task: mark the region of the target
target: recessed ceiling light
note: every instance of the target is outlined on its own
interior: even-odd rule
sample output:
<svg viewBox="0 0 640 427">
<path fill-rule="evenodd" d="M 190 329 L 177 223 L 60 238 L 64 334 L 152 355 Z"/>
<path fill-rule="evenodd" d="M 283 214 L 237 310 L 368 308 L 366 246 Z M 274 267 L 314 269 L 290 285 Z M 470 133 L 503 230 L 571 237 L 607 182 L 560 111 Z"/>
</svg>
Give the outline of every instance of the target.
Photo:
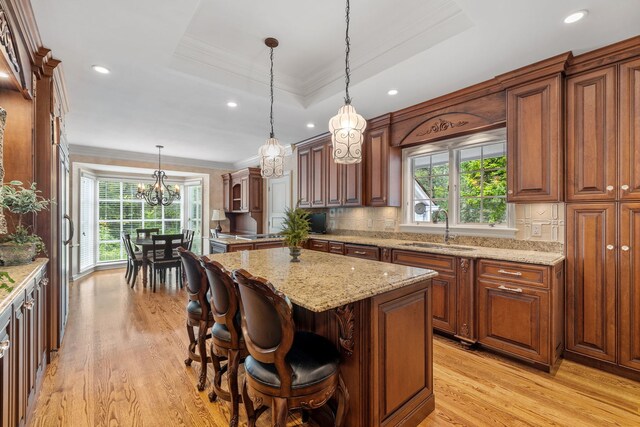
<svg viewBox="0 0 640 427">
<path fill-rule="evenodd" d="M 234 108 L 238 106 L 239 105 L 235 102 L 232 101 L 228 102 L 227 101 L 227 106 L 231 108 Z"/>
<path fill-rule="evenodd" d="M 0 78 L 8 78 L 9 76 L 9 74 L 5 72 L 0 72 Z"/>
<path fill-rule="evenodd" d="M 564 19 L 564 23 L 565 23 L 569 24 L 574 23 L 582 19 L 586 16 L 587 16 L 588 12 L 587 10 L 580 10 L 569 15 Z"/>
<path fill-rule="evenodd" d="M 388 95 L 394 96 L 394 95 L 398 94 L 398 90 L 396 89 L 392 89 L 388 91 Z"/>
<path fill-rule="evenodd" d="M 94 71 L 95 71 L 101 74 L 109 74 L 110 72 L 111 71 L 107 68 L 103 66 L 97 65 L 93 65 L 92 67 Z"/>
<path fill-rule="evenodd" d="M 308 128 L 314 128 L 315 126 L 315 124 L 313 123 L 307 123 L 306 126 Z"/>
</svg>

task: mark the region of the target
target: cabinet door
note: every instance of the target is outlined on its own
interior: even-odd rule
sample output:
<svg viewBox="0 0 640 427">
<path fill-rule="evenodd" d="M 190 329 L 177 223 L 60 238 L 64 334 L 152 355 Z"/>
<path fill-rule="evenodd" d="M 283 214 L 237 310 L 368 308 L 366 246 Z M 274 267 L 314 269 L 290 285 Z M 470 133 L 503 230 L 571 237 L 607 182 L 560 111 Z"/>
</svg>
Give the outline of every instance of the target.
<svg viewBox="0 0 640 427">
<path fill-rule="evenodd" d="M 39 371 L 42 369 L 46 362 L 47 350 L 47 335 L 46 328 L 47 324 L 46 311 L 46 306 L 48 286 L 49 281 L 47 277 L 43 277 L 40 282 L 36 286 L 36 296 L 37 294 L 36 302 L 37 314 L 36 312 L 37 320 L 37 329 L 38 333 L 37 338 L 37 351 L 38 363 L 37 367 Z"/>
<path fill-rule="evenodd" d="M 620 155 L 619 170 L 620 200 L 640 200 L 640 58 L 636 60 L 624 63 L 619 66 L 619 83 L 620 87 L 619 98 L 619 151 Z"/>
<path fill-rule="evenodd" d="M 37 301 L 37 297 L 35 287 L 27 290 L 26 298 L 24 304 L 25 332 L 25 374 L 27 402 L 30 402 L 35 396 L 35 387 L 38 364 L 37 348 L 38 344 L 37 340 L 38 336 Z"/>
<path fill-rule="evenodd" d="M 342 165 L 343 173 L 343 183 L 342 187 L 343 193 L 343 205 L 348 206 L 362 206 L 362 167 L 361 163 L 355 163 L 357 164 Z"/>
<path fill-rule="evenodd" d="M 249 178 L 247 175 L 246 177 L 242 177 L 240 182 L 241 184 L 241 211 L 245 212 L 249 210 Z"/>
<path fill-rule="evenodd" d="M 330 154 L 327 154 L 327 175 L 326 192 L 327 190 L 326 199 L 326 206 L 330 207 L 341 206 L 343 203 L 343 177 L 344 165 L 337 164 L 332 158 Z M 327 145 L 327 153 L 330 153 L 331 145 Z"/>
<path fill-rule="evenodd" d="M 507 198 L 509 202 L 562 201 L 562 176 L 560 172 L 563 164 L 562 151 L 562 105 L 560 76 L 531 83 L 508 90 L 507 95 L 508 187 Z"/>
<path fill-rule="evenodd" d="M 251 212 L 262 212 L 263 208 L 263 188 L 264 180 L 261 176 L 257 175 L 251 175 L 249 178 L 249 201 L 248 210 Z"/>
<path fill-rule="evenodd" d="M 616 244 L 615 203 L 602 203 L 600 204 L 567 204 L 566 310 L 567 350 L 598 359 L 612 362 L 616 362 Z"/>
<path fill-rule="evenodd" d="M 309 148 L 302 149 L 299 149 L 297 158 L 298 162 L 298 202 L 300 207 L 307 208 L 311 207 L 310 183 L 311 173 L 311 157 Z"/>
<path fill-rule="evenodd" d="M 228 174 L 224 174 L 226 175 L 223 175 L 223 207 L 225 212 L 229 212 L 231 209 L 231 186 L 230 177 Z"/>
<path fill-rule="evenodd" d="M 616 196 L 616 78 L 615 67 L 610 67 L 567 79 L 567 200 L 572 201 L 586 200 L 593 201 L 615 200 Z"/>
<path fill-rule="evenodd" d="M 620 285 L 619 312 L 619 338 L 620 352 L 619 363 L 624 366 L 635 369 L 640 370 L 640 203 L 622 203 L 620 211 L 620 221 L 619 225 L 620 235 L 619 241 L 620 245 L 619 275 Z"/>
<path fill-rule="evenodd" d="M 367 133 L 365 144 L 366 191 L 366 205 L 371 206 L 386 206 L 388 197 L 388 183 L 389 175 L 388 171 L 389 153 L 389 136 L 388 127 L 372 130 Z"/>
<path fill-rule="evenodd" d="M 545 364 L 549 363 L 549 298 L 548 291 L 534 288 L 529 288 L 507 282 L 503 283 L 479 280 L 477 284 L 478 300 L 478 339 L 482 344 L 514 355 Z"/>
<path fill-rule="evenodd" d="M 326 178 L 325 162 L 326 158 L 325 153 L 325 145 L 311 147 L 311 207 L 323 207 L 326 205 L 325 198 L 325 190 Z"/>
<path fill-rule="evenodd" d="M 10 306 L 4 313 L 0 313 L 0 425 L 5 426 L 13 426 L 17 424 L 13 421 L 13 401 L 15 394 L 12 389 L 13 355 L 13 347 L 15 344 L 12 338 L 12 324 L 11 319 L 12 313 L 12 309 Z"/>
<path fill-rule="evenodd" d="M 26 416 L 27 391 L 26 382 L 26 363 L 27 358 L 25 337 L 26 325 L 24 311 L 24 306 L 25 298 L 23 293 L 22 297 L 16 298 L 13 305 L 13 337 L 11 350 L 13 359 L 13 377 L 11 390 L 15 397 L 12 404 L 13 418 L 15 421 L 15 425 L 24 425 Z"/>
</svg>

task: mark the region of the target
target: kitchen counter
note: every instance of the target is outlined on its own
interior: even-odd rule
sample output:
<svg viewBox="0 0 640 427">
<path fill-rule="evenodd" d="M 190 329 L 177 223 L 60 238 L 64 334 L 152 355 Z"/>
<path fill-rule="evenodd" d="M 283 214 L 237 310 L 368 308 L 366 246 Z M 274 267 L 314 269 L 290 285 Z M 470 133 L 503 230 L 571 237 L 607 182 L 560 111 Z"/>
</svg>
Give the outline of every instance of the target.
<svg viewBox="0 0 640 427">
<path fill-rule="evenodd" d="M 23 291 L 45 266 L 48 261 L 46 258 L 37 258 L 33 263 L 16 266 L 0 266 L 0 270 L 8 273 L 15 283 L 11 285 L 13 288 L 10 292 L 5 289 L 0 289 L 0 312 L 4 311 L 5 308 L 11 304 L 16 296 Z"/>
<path fill-rule="evenodd" d="M 454 242 L 448 246 L 443 244 L 427 248 L 416 246 L 411 246 L 412 243 L 428 243 L 409 240 L 393 239 L 387 239 L 358 236 L 326 234 L 322 235 L 311 235 L 310 238 L 319 240 L 377 246 L 381 248 L 397 249 L 428 253 L 432 253 L 478 259 L 490 259 L 553 266 L 561 263 L 564 259 L 564 255 L 560 253 L 525 250 L 507 249 L 479 246 L 459 245 Z M 219 239 L 211 238 L 212 241 L 230 245 L 247 243 L 247 240 L 225 239 Z M 267 238 L 258 240 L 261 242 L 278 241 L 282 238 Z M 451 249 L 457 247 L 471 248 L 468 250 Z"/>
<path fill-rule="evenodd" d="M 293 303 L 314 312 L 322 312 L 413 284 L 433 277 L 438 274 L 431 270 L 359 259 L 308 250 L 303 250 L 299 263 L 291 263 L 288 247 L 254 251 L 244 251 L 210 255 L 209 258 L 220 263 L 229 270 L 243 268 L 253 275 L 268 279 L 274 287 L 288 296 Z"/>
</svg>

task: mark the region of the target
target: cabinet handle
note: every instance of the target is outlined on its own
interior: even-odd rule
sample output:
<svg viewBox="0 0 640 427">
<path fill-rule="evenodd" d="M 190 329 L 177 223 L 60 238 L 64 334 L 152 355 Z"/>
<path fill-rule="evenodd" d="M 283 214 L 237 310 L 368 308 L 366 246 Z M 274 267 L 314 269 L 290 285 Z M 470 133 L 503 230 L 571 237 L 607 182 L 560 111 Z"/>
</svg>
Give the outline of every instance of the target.
<svg viewBox="0 0 640 427">
<path fill-rule="evenodd" d="M 49 279 L 45 277 L 45 278 L 42 279 L 42 285 L 47 286 L 48 286 L 49 282 Z"/>
<path fill-rule="evenodd" d="M 319 248 L 324 247 L 322 246 L 324 245 L 320 244 L 317 243 L 313 245 L 314 247 Z"/>
<path fill-rule="evenodd" d="M 614 190 L 614 186 L 610 185 L 609 184 L 606 188 L 607 191 L 610 192 Z"/>
<path fill-rule="evenodd" d="M 629 190 L 629 185 L 625 185 L 627 184 L 623 185 L 622 184 L 621 188 L 624 192 L 625 191 Z"/>
<path fill-rule="evenodd" d="M 5 341 L 0 341 L 0 360 L 3 356 L 4 357 L 5 352 L 9 349 L 10 345 L 10 340 L 3 340 Z"/>
<path fill-rule="evenodd" d="M 624 251 L 629 251 L 630 247 L 625 245 L 624 245 L 620 247 L 622 248 L 621 249 Z"/>
<path fill-rule="evenodd" d="M 507 193 L 509 194 L 513 194 L 513 191 L 512 190 L 508 190 Z"/>
<path fill-rule="evenodd" d="M 499 269 L 501 270 L 498 270 L 498 273 L 510 275 L 517 276 L 522 276 L 522 273 L 520 272 L 513 272 L 507 271 L 503 269 Z"/>
<path fill-rule="evenodd" d="M 607 249 L 611 251 L 612 250 L 614 249 L 614 245 L 609 244 L 609 245 L 606 246 Z"/>
<path fill-rule="evenodd" d="M 510 288 L 503 285 L 501 285 L 497 288 L 499 289 L 514 292 L 521 293 L 524 291 L 520 288 Z"/>
<path fill-rule="evenodd" d="M 26 301 L 24 304 L 24 308 L 27 310 L 32 310 L 33 308 L 34 303 L 34 299 L 29 300 L 31 301 Z"/>
<path fill-rule="evenodd" d="M 354 251 L 354 254 L 362 255 L 366 255 L 366 252 L 362 251 Z"/>
</svg>

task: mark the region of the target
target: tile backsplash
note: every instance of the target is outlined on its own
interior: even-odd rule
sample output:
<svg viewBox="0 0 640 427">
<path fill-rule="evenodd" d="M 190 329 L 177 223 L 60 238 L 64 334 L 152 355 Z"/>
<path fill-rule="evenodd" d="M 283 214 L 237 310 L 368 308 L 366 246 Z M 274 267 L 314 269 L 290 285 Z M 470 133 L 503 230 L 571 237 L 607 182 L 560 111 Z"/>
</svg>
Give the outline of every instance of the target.
<svg viewBox="0 0 640 427">
<path fill-rule="evenodd" d="M 565 203 L 538 203 L 536 204 L 519 204 L 515 206 L 515 212 L 516 218 L 515 223 L 517 230 L 515 239 L 520 240 L 564 243 L 565 217 Z M 389 207 L 381 208 L 364 207 L 360 208 L 333 208 L 327 209 L 328 231 L 339 231 L 343 230 L 381 232 L 399 232 L 399 225 L 402 220 L 402 213 L 401 208 Z"/>
</svg>

